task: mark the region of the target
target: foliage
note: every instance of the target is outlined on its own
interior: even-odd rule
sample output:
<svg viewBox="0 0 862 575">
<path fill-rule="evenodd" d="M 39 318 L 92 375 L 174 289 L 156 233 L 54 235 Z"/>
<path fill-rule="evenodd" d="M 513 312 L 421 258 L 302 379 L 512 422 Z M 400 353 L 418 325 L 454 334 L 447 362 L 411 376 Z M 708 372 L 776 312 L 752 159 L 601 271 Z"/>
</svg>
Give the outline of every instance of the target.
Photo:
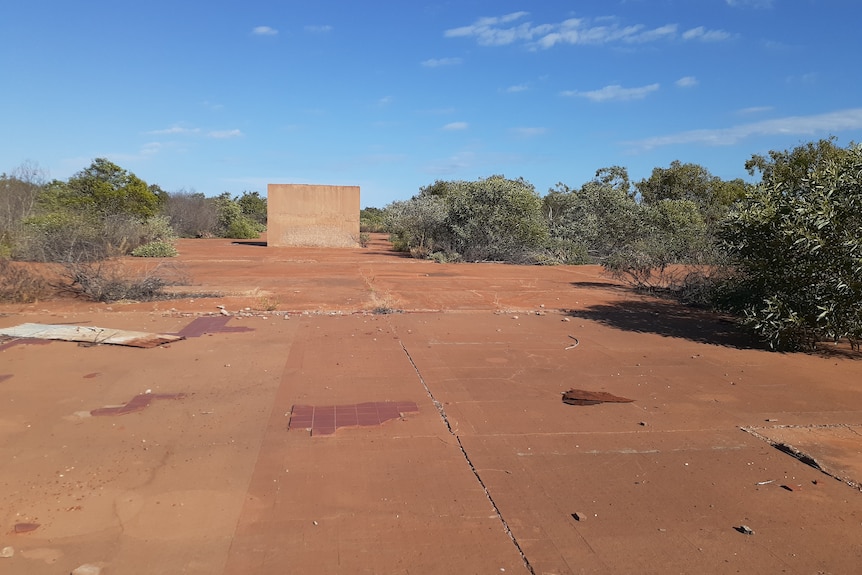
<svg viewBox="0 0 862 575">
<path fill-rule="evenodd" d="M 725 245 L 738 271 L 736 305 L 745 315 L 747 323 L 768 340 L 773 347 L 782 349 L 811 348 L 818 340 L 848 338 L 856 348 L 862 338 L 862 147 L 851 144 L 847 149 L 836 148 L 831 140 L 822 140 L 816 144 L 806 144 L 789 151 L 770 153 L 770 160 L 755 155 L 749 163 L 763 173 L 763 181 L 748 193 L 743 203 L 731 213 L 723 233 Z"/>
<path fill-rule="evenodd" d="M 203 193 L 181 190 L 167 195 L 162 207 L 162 214 L 168 218 L 172 228 L 179 237 L 194 238 L 215 237 L 219 232 L 219 219 L 218 208 L 213 198 L 207 198 Z"/>
<path fill-rule="evenodd" d="M 43 276 L 28 265 L 0 258 L 0 302 L 19 303 L 32 303 L 46 298 L 49 294 L 49 285 Z"/>
<path fill-rule="evenodd" d="M 142 301 L 150 301 L 170 298 L 171 294 L 165 293 L 164 288 L 174 283 L 167 278 L 173 270 L 161 266 L 136 274 L 124 269 L 117 260 L 105 260 L 94 262 L 74 262 L 64 264 L 60 280 L 52 286 L 61 292 L 93 301 L 110 303 L 123 300 Z"/>
<path fill-rule="evenodd" d="M 217 196 L 214 200 L 218 216 L 218 236 L 222 237 L 240 239 L 256 239 L 265 229 L 265 223 L 260 223 L 243 212 L 243 208 L 238 199 L 232 198 L 227 191 Z"/>
<path fill-rule="evenodd" d="M 435 238 L 442 235 L 444 228 L 443 224 L 447 214 L 447 207 L 442 197 L 429 194 L 419 194 L 410 200 L 393 202 L 386 209 L 386 228 L 390 230 L 391 234 L 390 238 L 395 248 L 400 251 L 413 251 L 418 257 L 426 257 L 437 249 Z"/>
<path fill-rule="evenodd" d="M 173 243 L 169 241 L 157 240 L 142 245 L 132 250 L 131 255 L 135 257 L 174 257 L 178 255 L 178 253 Z"/>
<path fill-rule="evenodd" d="M 362 232 L 379 233 L 388 231 L 386 224 L 386 210 L 374 207 L 370 207 L 360 210 L 360 231 Z"/>
<path fill-rule="evenodd" d="M 703 219 L 710 231 L 719 223 L 733 204 L 744 196 L 747 185 L 740 179 L 726 181 L 712 174 L 705 168 L 696 164 L 682 163 L 675 159 L 668 168 L 654 168 L 649 178 L 642 180 L 635 185 L 638 195 L 643 203 L 649 205 L 666 200 L 687 200 L 693 202 L 699 210 Z"/>
<path fill-rule="evenodd" d="M 629 192 L 628 176 L 623 168 L 613 167 L 598 170 L 594 179 L 582 185 L 580 189 L 573 189 L 560 183 L 543 198 L 543 210 L 551 238 L 569 243 L 577 253 L 588 254 L 590 262 L 601 262 L 630 243 L 641 226 L 641 209 Z M 607 177 L 613 173 L 613 178 Z"/>
<path fill-rule="evenodd" d="M 267 199 L 260 196 L 259 192 L 255 191 L 244 191 L 241 196 L 234 199 L 240 208 L 242 215 L 256 224 L 259 229 L 262 226 L 264 230 L 267 223 Z"/>
<path fill-rule="evenodd" d="M 68 209 L 105 216 L 120 215 L 131 217 L 146 218 L 157 214 L 160 204 L 159 196 L 141 179 L 104 158 L 96 158 L 89 167 L 72 176 L 67 182 L 53 181 L 42 199 L 43 205 L 53 211 Z"/>
<path fill-rule="evenodd" d="M 542 215 L 542 201 L 532 185 L 521 178 L 513 180 L 498 175 L 475 181 L 438 182 L 423 193 L 441 196 L 445 202 L 446 214 L 438 241 L 446 252 L 454 253 L 469 261 L 499 261 L 520 262 L 529 261 L 543 246 L 548 238 L 548 229 Z"/>
</svg>

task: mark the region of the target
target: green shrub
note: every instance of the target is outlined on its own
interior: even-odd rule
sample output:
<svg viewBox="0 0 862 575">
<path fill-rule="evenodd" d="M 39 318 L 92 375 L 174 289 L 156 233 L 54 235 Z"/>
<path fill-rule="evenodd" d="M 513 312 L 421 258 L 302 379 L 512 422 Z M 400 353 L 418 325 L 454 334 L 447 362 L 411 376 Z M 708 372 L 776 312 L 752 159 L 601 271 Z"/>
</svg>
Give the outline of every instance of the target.
<svg viewBox="0 0 862 575">
<path fill-rule="evenodd" d="M 137 257 L 174 257 L 178 255 L 178 253 L 173 243 L 159 240 L 144 244 L 132 250 L 131 255 Z"/>
<path fill-rule="evenodd" d="M 862 180 L 862 147 L 851 144 L 847 149 L 836 148 L 829 139 L 814 145 L 800 146 L 791 151 L 770 153 L 771 161 L 755 155 L 764 180 L 748 193 L 742 203 L 730 214 L 722 235 L 728 253 L 737 272 L 735 301 L 746 318 L 745 322 L 777 349 L 812 348 L 818 340 L 848 338 L 857 349 L 862 338 Z"/>
</svg>

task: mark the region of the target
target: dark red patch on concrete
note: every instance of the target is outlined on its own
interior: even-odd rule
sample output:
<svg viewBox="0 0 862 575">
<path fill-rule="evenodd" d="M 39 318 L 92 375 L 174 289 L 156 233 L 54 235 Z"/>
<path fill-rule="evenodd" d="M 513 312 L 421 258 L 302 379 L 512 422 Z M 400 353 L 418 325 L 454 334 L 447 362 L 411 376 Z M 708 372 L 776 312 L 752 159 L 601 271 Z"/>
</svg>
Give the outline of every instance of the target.
<svg viewBox="0 0 862 575">
<path fill-rule="evenodd" d="M 337 429 L 342 427 L 365 426 L 377 426 L 389 420 L 400 418 L 403 413 L 414 413 L 419 411 L 417 406 L 414 402 L 403 401 L 399 402 L 370 402 L 355 404 L 320 406 L 294 405 L 292 409 L 288 429 L 311 429 L 312 435 L 333 435 Z"/>
<path fill-rule="evenodd" d="M 13 375 L 11 374 L 0 374 L 0 382 L 2 382 L 13 377 Z"/>
<path fill-rule="evenodd" d="M 16 523 L 13 529 L 14 533 L 19 534 L 28 533 L 36 530 L 41 525 L 37 523 Z"/>
<path fill-rule="evenodd" d="M 0 343 L 0 351 L 7 349 L 16 345 L 46 345 L 52 342 L 49 340 L 45 340 L 34 338 L 21 338 L 17 339 L 14 339 L 10 341 Z"/>
<path fill-rule="evenodd" d="M 187 338 L 200 337 L 206 334 L 221 333 L 233 333 L 253 331 L 252 328 L 242 326 L 234 327 L 227 327 L 227 322 L 232 318 L 225 316 L 210 316 L 197 318 L 175 335 Z"/>
<path fill-rule="evenodd" d="M 591 391 L 572 389 L 563 394 L 562 402 L 573 405 L 594 405 L 602 403 L 626 403 L 633 402 L 634 400 L 618 396 L 602 391 Z"/>
<path fill-rule="evenodd" d="M 155 399 L 183 399 L 186 395 L 182 393 L 172 394 L 139 394 L 122 406 L 97 408 L 89 413 L 93 416 L 103 416 L 122 415 L 143 410 Z"/>
</svg>

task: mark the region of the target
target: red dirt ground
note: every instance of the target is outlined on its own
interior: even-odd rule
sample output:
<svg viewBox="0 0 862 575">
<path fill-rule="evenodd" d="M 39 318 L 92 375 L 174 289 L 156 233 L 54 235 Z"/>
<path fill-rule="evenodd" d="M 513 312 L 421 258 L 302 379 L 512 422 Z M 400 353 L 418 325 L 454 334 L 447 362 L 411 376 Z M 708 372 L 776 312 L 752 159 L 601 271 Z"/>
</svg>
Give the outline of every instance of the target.
<svg viewBox="0 0 862 575">
<path fill-rule="evenodd" d="M 186 339 L 151 349 L 41 341 L 19 342 L 0 351 L 0 573 L 66 574 L 84 563 L 100 567 L 103 574 L 486 573 L 862 573 L 862 448 L 862 358 L 841 348 L 817 354 L 780 354 L 763 351 L 720 318 L 636 294 L 602 276 L 598 267 L 525 267 L 491 264 L 438 264 L 401 257 L 379 236 L 368 249 L 293 249 L 217 240 L 181 240 L 175 264 L 191 281 L 182 300 L 104 305 L 70 300 L 0 307 L 0 328 L 26 323 L 75 324 L 184 335 Z M 289 424 L 295 408 L 308 415 L 308 407 L 355 406 L 357 421 L 320 434 Z M 572 388 L 633 399 L 631 403 L 565 405 L 561 394 Z M 363 403 L 385 411 L 374 422 L 358 418 Z M 819 464 L 822 471 L 789 454 L 794 452 Z"/>
</svg>

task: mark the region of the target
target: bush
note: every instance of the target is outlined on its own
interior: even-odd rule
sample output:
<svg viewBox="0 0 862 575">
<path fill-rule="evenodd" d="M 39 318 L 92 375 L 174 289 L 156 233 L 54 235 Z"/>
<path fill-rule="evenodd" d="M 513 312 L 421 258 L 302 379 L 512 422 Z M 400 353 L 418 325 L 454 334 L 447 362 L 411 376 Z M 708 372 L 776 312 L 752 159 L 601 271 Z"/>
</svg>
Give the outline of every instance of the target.
<svg viewBox="0 0 862 575">
<path fill-rule="evenodd" d="M 818 340 L 847 338 L 856 349 L 862 339 L 862 187 L 862 147 L 853 145 L 845 149 L 836 148 L 830 139 L 782 153 L 771 152 L 771 163 L 758 156 L 764 180 L 748 193 L 741 205 L 730 214 L 723 232 L 725 246 L 737 271 L 735 300 L 749 325 L 777 349 L 813 348 Z"/>
<path fill-rule="evenodd" d="M 137 257 L 174 257 L 178 255 L 178 253 L 173 243 L 165 241 L 154 241 L 140 246 L 131 251 L 131 255 Z"/>
<path fill-rule="evenodd" d="M 492 176 L 475 182 L 457 181 L 451 182 L 439 181 L 421 190 L 419 195 L 406 202 L 397 202 L 388 206 L 386 222 L 396 249 L 408 251 L 419 257 L 428 257 L 436 253 L 444 253 L 447 260 L 527 262 L 543 248 L 548 238 L 548 231 L 542 213 L 542 202 L 532 185 L 522 179 L 510 180 L 500 176 Z"/>
<path fill-rule="evenodd" d="M 0 258 L 0 301 L 12 303 L 32 303 L 46 298 L 50 292 L 50 286 L 43 276 L 26 265 Z"/>
<path fill-rule="evenodd" d="M 60 281 L 53 286 L 61 292 L 93 301 L 109 303 L 123 300 L 146 301 L 165 299 L 171 296 L 163 291 L 164 287 L 178 282 L 169 282 L 166 278 L 169 270 L 160 266 L 145 272 L 134 274 L 125 269 L 114 259 L 95 262 L 81 262 L 64 264 Z"/>
</svg>

